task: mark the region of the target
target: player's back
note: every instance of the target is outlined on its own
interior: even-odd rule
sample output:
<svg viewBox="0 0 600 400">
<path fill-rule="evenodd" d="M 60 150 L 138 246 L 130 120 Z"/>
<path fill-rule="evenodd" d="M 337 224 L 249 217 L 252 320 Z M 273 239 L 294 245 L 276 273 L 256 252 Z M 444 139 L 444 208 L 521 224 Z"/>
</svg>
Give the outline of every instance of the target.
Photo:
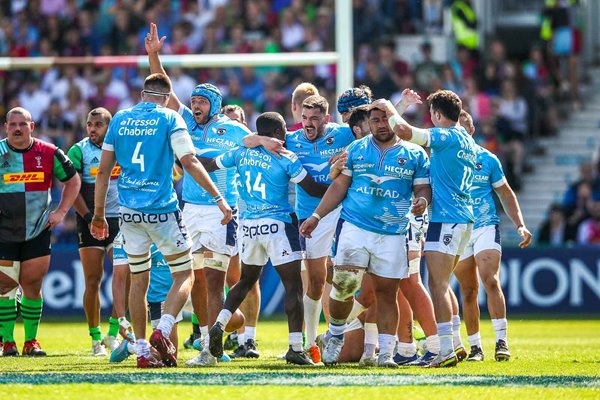
<svg viewBox="0 0 600 400">
<path fill-rule="evenodd" d="M 176 112 L 149 102 L 142 102 L 131 108 L 118 112 L 111 121 L 104 145 L 114 150 L 116 159 L 122 168 L 119 180 L 119 201 L 120 205 L 145 213 L 163 213 L 172 212 L 177 209 L 177 200 L 172 181 L 172 167 L 174 159 L 174 154 L 170 141 L 170 137 L 173 133 L 183 130 L 187 131 L 184 121 Z"/>
<path fill-rule="evenodd" d="M 249 148 L 241 147 L 225 154 L 216 160 L 220 167 L 229 167 L 235 165 L 239 173 L 238 188 L 241 197 L 246 204 L 246 210 L 242 212 L 241 219 L 271 218 L 290 223 L 292 209 L 288 201 L 288 184 L 290 180 L 298 182 L 306 176 L 306 172 L 297 158 L 293 153 L 286 151 L 281 154 L 281 158 L 276 157 L 261 146 L 256 148 Z"/>
<path fill-rule="evenodd" d="M 474 218 L 471 203 L 470 189 L 472 184 L 477 152 L 475 142 L 462 127 L 455 126 L 448 128 L 430 128 L 431 166 L 430 171 L 433 194 L 431 222 L 466 223 L 473 222 Z"/>
</svg>

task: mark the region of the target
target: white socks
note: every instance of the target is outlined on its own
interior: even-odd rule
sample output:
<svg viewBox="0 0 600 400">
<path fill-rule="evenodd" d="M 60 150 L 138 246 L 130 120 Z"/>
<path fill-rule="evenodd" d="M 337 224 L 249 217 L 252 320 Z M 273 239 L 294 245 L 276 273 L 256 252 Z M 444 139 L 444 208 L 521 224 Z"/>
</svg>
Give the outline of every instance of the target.
<svg viewBox="0 0 600 400">
<path fill-rule="evenodd" d="M 303 350 L 302 343 L 302 332 L 290 332 L 289 335 L 289 343 L 294 351 L 299 352 Z"/>
<path fill-rule="evenodd" d="M 496 334 L 496 342 L 498 342 L 498 340 L 503 340 L 507 343 L 507 320 L 508 319 L 505 318 L 501 319 L 494 319 L 490 320 L 492 321 L 493 328 Z"/>
<path fill-rule="evenodd" d="M 309 347 L 316 345 L 316 338 L 318 329 L 319 319 L 321 311 L 322 305 L 321 299 L 315 300 L 311 298 L 304 294 L 303 300 L 304 308 L 304 320 L 306 325 L 306 329 L 307 345 Z"/>
<path fill-rule="evenodd" d="M 243 340 L 244 338 L 244 342 L 241 344 L 244 344 L 246 340 L 250 339 L 255 340 L 256 338 L 256 327 L 248 326 L 247 327 L 246 325 L 244 334 Z M 239 334 L 238 336 L 238 343 L 239 341 Z"/>
<path fill-rule="evenodd" d="M 157 329 L 161 331 L 164 337 L 168 339 L 175 322 L 175 317 L 169 314 L 163 314 L 160 319 Z"/>
<path fill-rule="evenodd" d="M 460 334 L 460 329 L 461 323 L 460 316 L 458 315 L 453 315 L 452 318 L 452 323 L 453 341 L 453 345 L 454 349 L 459 348 L 457 347 L 462 347 L 462 342 Z"/>
<path fill-rule="evenodd" d="M 435 354 L 439 354 L 440 350 L 440 339 L 438 335 L 436 334 L 437 335 L 433 335 L 426 337 L 425 342 L 425 344 L 426 350 L 430 352 Z"/>
<path fill-rule="evenodd" d="M 437 329 L 440 341 L 440 350 L 439 354 L 442 356 L 446 356 L 454 351 L 453 341 L 452 322 L 444 322 L 442 323 L 437 323 Z"/>
<path fill-rule="evenodd" d="M 377 344 L 378 344 L 378 331 L 376 323 L 365 323 L 364 326 L 365 333 L 364 340 L 364 350 L 363 352 L 365 356 L 370 358 L 374 356 Z"/>
<path fill-rule="evenodd" d="M 481 337 L 480 332 L 478 332 L 476 333 L 468 336 L 468 341 L 470 346 L 477 346 L 478 348 L 482 348 L 481 341 Z"/>
</svg>

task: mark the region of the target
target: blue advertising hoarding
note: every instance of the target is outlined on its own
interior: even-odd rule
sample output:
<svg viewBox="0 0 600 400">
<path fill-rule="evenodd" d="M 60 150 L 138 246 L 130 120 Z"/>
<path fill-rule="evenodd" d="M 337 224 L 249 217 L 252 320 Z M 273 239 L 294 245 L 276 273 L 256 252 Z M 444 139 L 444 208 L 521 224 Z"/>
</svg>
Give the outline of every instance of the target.
<svg viewBox="0 0 600 400">
<path fill-rule="evenodd" d="M 545 314 L 587 313 L 600 315 L 600 248 L 588 247 L 584 248 L 552 249 L 504 249 L 501 268 L 501 281 L 506 299 L 508 312 Z M 53 249 L 51 267 L 43 285 L 45 315 L 66 316 L 83 316 L 82 300 L 85 287 L 83 274 L 76 246 L 58 246 Z M 261 306 L 262 316 L 283 312 L 284 291 L 275 269 L 269 266 L 264 269 L 261 278 L 262 302 Z M 101 301 L 103 314 L 109 314 L 112 300 L 111 287 L 111 266 L 106 262 L 105 274 L 101 287 Z M 481 289 L 479 298 L 481 306 L 485 309 L 485 294 L 480 284 Z M 458 290 L 458 283 L 453 279 L 452 286 Z"/>
</svg>

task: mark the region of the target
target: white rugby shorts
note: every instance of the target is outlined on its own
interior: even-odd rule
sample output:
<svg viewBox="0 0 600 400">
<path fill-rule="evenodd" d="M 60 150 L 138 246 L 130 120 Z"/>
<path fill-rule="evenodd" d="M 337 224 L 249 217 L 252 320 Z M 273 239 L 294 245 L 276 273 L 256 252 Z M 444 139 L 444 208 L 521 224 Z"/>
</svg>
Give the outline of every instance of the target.
<svg viewBox="0 0 600 400">
<path fill-rule="evenodd" d="M 387 235 L 371 232 L 358 227 L 347 221 L 340 219 L 338 224 L 337 247 L 335 265 L 365 268 L 368 272 L 381 277 L 395 279 L 408 278 L 408 269 L 407 240 L 405 235 Z"/>
<path fill-rule="evenodd" d="M 473 225 L 472 223 L 447 223 L 431 222 L 428 229 L 424 250 L 427 251 L 435 251 L 455 256 L 462 254 L 469 240 L 472 231 Z"/>
<path fill-rule="evenodd" d="M 288 223 L 270 218 L 261 218 L 257 219 L 242 219 L 240 224 L 241 228 L 241 252 L 240 256 L 242 263 L 247 265 L 264 266 L 270 258 L 272 266 L 277 266 L 301 259 L 301 253 L 300 249 L 298 227 L 292 223 Z"/>
<path fill-rule="evenodd" d="M 480 252 L 486 250 L 496 250 L 502 253 L 500 231 L 498 225 L 490 225 L 486 226 L 480 227 L 473 230 L 464 252 L 461 256 L 460 260 L 463 260 L 478 254 Z"/>
</svg>

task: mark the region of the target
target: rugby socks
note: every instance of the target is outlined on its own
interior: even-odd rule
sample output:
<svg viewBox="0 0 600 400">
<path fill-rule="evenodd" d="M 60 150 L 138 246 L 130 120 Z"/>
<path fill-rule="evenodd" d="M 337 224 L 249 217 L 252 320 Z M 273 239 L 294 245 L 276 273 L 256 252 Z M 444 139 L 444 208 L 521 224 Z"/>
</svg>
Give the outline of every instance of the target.
<svg viewBox="0 0 600 400">
<path fill-rule="evenodd" d="M 135 348 L 136 350 L 136 355 L 139 357 L 143 357 L 141 356 L 148 358 L 150 355 L 150 347 L 149 342 L 145 339 L 141 338 L 143 339 L 137 339 Z"/>
<path fill-rule="evenodd" d="M 238 333 L 238 345 L 241 346 L 245 345 L 246 341 L 246 334 L 245 332 L 243 333 Z"/>
<path fill-rule="evenodd" d="M 364 349 L 363 353 L 365 356 L 370 358 L 374 356 L 376 348 L 378 341 L 378 331 L 376 323 L 365 323 L 364 326 L 365 333 L 364 340 Z"/>
<path fill-rule="evenodd" d="M 226 309 L 222 309 L 218 315 L 216 321 L 216 323 L 221 323 L 223 327 L 227 326 L 227 325 L 232 317 L 232 313 L 228 310 Z"/>
<path fill-rule="evenodd" d="M 453 315 L 452 318 L 452 323 L 453 341 L 453 345 L 455 349 L 460 347 L 462 346 L 462 342 L 460 332 L 461 321 L 459 315 Z"/>
<path fill-rule="evenodd" d="M 494 319 L 490 320 L 492 321 L 493 328 L 496 334 L 496 342 L 498 342 L 498 340 L 504 340 L 507 344 L 507 320 L 508 319 L 505 318 L 501 319 Z"/>
<path fill-rule="evenodd" d="M 302 340 L 303 342 L 302 336 L 302 332 L 290 332 L 289 335 L 289 343 L 292 348 L 292 350 L 298 352 L 303 351 Z"/>
<path fill-rule="evenodd" d="M 347 321 L 352 321 L 359 316 L 362 312 L 366 310 L 366 309 L 362 304 L 357 301 L 357 299 L 354 299 L 353 304 L 353 306 L 348 316 Z"/>
<path fill-rule="evenodd" d="M 380 334 L 379 333 L 378 338 L 380 349 L 380 355 L 383 354 L 392 354 L 393 356 L 394 349 L 396 342 L 396 337 L 395 335 L 387 334 Z"/>
<path fill-rule="evenodd" d="M 119 330 L 120 326 L 118 318 L 115 318 L 111 316 L 109 319 L 109 326 L 108 335 L 113 337 L 117 337 Z"/>
<path fill-rule="evenodd" d="M 440 350 L 439 354 L 442 356 L 446 356 L 454 351 L 453 342 L 452 322 L 444 322 L 442 323 L 437 323 L 437 329 L 440 340 Z"/>
<path fill-rule="evenodd" d="M 246 340 L 250 339 L 255 340 L 256 338 L 256 327 L 251 326 L 247 326 L 246 325 L 244 334 L 244 338 L 242 339 Z M 244 344 L 246 342 L 239 342 L 240 333 L 239 335 L 238 333 L 238 343 Z"/>
<path fill-rule="evenodd" d="M 425 338 L 425 344 L 426 350 L 434 354 L 439 354 L 440 350 L 440 339 L 438 335 L 437 334 L 435 335 L 431 335 Z"/>
<path fill-rule="evenodd" d="M 478 332 L 476 333 L 468 336 L 469 347 L 470 346 L 475 346 L 479 348 L 481 348 L 481 337 L 480 332 Z"/>
<path fill-rule="evenodd" d="M 402 342 L 398 342 L 398 354 L 399 354 L 404 357 L 410 357 L 416 354 L 417 352 L 417 348 L 416 343 L 412 342 L 408 343 Z"/>
<path fill-rule="evenodd" d="M 203 348 L 208 348 L 208 337 L 209 339 L 208 330 L 208 326 L 202 326 L 200 327 L 199 328 L 201 333 L 201 337 L 203 342 Z"/>
<path fill-rule="evenodd" d="M 159 323 L 156 329 L 160 330 L 162 333 L 163 337 L 168 339 L 170 335 L 172 329 L 175 323 L 175 317 L 169 314 L 163 314 L 160 319 Z"/>
<path fill-rule="evenodd" d="M 306 332 L 308 348 L 316 344 L 316 339 L 319 321 L 322 305 L 321 299 L 315 300 L 304 294 L 303 302 L 304 306 L 304 319 L 306 326 Z"/>
<path fill-rule="evenodd" d="M 2 336 L 4 342 L 14 342 L 14 330 L 17 313 L 16 299 L 14 298 L 10 299 L 0 298 L 0 336 Z"/>
<path fill-rule="evenodd" d="M 43 300 L 42 298 L 36 299 L 31 299 L 23 297 L 21 301 L 21 312 L 24 326 L 25 336 L 25 341 L 31 341 L 37 337 L 38 328 L 42 314 Z"/>
<path fill-rule="evenodd" d="M 337 338 L 343 340 L 343 335 L 346 328 L 346 320 L 336 319 L 332 317 L 330 317 L 329 331 L 331 335 L 332 336 Z"/>
<path fill-rule="evenodd" d="M 193 312 L 192 314 L 191 320 L 192 322 L 193 334 L 197 336 L 200 336 L 201 334 L 199 322 L 195 314 Z"/>
<path fill-rule="evenodd" d="M 89 334 L 93 340 L 97 341 L 102 340 L 101 327 L 99 326 L 95 327 L 88 328 Z"/>
</svg>

